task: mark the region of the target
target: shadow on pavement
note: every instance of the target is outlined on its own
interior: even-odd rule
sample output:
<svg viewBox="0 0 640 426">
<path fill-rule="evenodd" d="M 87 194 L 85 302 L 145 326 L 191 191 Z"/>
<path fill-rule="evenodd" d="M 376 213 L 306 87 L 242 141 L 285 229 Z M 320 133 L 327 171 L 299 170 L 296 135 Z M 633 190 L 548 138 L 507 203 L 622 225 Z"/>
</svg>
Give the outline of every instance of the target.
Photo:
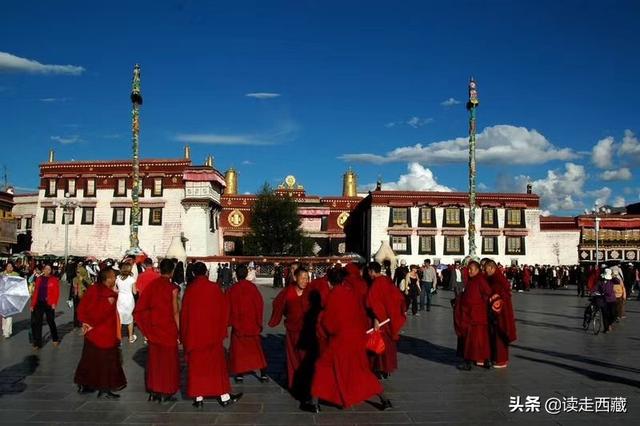
<svg viewBox="0 0 640 426">
<path fill-rule="evenodd" d="M 572 327 L 559 324 L 550 323 L 535 321 L 527 320 L 516 318 L 516 322 L 525 325 L 552 329 L 568 331 L 576 332 L 577 331 L 584 333 L 584 330 L 580 327 Z"/>
<path fill-rule="evenodd" d="M 515 312 L 520 313 L 538 314 L 543 315 L 553 316 L 570 319 L 576 319 L 580 320 L 584 319 L 580 316 L 577 316 L 560 314 L 549 312 L 534 311 L 528 310 L 519 309 L 515 309 Z M 581 309 L 583 308 L 582 306 Z"/>
<path fill-rule="evenodd" d="M 404 354 L 416 356 L 426 360 L 433 361 L 441 364 L 453 366 L 460 362 L 456 355 L 456 350 L 448 347 L 437 345 L 421 339 L 405 335 L 401 335 L 398 347 L 398 351 Z"/>
<path fill-rule="evenodd" d="M 35 355 L 25 356 L 22 362 L 8 367 L 0 371 L 0 397 L 4 395 L 11 394 L 21 393 L 26 390 L 28 385 L 24 381 L 25 378 L 32 375 L 35 372 L 39 365 L 39 358 Z"/>
</svg>

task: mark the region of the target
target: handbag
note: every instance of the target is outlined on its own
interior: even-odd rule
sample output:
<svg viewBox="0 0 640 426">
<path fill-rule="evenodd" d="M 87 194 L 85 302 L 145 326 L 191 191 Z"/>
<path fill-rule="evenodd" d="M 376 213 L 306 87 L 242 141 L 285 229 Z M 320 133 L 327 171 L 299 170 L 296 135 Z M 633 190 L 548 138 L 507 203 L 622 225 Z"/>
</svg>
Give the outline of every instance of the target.
<svg viewBox="0 0 640 426">
<path fill-rule="evenodd" d="M 385 344 L 381 334 L 380 330 L 375 330 L 368 334 L 366 345 L 367 350 L 379 355 L 385 352 Z"/>
</svg>

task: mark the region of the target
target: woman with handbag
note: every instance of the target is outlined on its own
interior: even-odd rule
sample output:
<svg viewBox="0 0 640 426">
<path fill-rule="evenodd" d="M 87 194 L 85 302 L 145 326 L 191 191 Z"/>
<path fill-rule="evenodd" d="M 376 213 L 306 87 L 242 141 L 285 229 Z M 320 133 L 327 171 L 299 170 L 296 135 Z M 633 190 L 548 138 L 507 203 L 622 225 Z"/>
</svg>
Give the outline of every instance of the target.
<svg viewBox="0 0 640 426">
<path fill-rule="evenodd" d="M 400 287 L 403 291 L 406 296 L 407 300 L 407 306 L 411 306 L 412 316 L 419 316 L 418 309 L 418 297 L 421 293 L 420 278 L 417 272 L 419 267 L 416 265 L 411 265 L 410 270 L 405 276 L 401 283 Z"/>
</svg>

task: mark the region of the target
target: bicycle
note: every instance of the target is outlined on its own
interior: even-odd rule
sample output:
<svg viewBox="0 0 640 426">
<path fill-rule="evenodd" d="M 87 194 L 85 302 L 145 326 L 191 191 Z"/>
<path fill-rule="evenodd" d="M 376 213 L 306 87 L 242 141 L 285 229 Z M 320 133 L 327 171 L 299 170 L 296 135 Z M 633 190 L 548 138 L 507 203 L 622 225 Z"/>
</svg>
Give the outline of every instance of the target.
<svg viewBox="0 0 640 426">
<path fill-rule="evenodd" d="M 602 326 L 602 316 L 603 314 L 601 306 L 602 295 L 598 293 L 594 293 L 589 299 L 590 303 L 585 309 L 583 319 L 583 329 L 587 332 L 590 328 L 594 335 L 598 335 L 601 330 Z"/>
</svg>

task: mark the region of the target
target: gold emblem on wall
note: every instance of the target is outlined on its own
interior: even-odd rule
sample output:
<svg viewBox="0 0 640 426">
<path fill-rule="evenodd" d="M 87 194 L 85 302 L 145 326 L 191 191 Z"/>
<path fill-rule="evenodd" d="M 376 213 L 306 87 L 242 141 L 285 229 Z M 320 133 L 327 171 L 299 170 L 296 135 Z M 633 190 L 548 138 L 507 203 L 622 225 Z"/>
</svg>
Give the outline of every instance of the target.
<svg viewBox="0 0 640 426">
<path fill-rule="evenodd" d="M 343 212 L 338 216 L 337 220 L 337 224 L 340 228 L 344 228 L 344 226 L 349 216 L 349 212 Z"/>
<path fill-rule="evenodd" d="M 229 214 L 228 219 L 229 224 L 234 227 L 238 227 L 242 225 L 243 224 L 245 219 L 243 213 L 236 209 Z"/>
</svg>

